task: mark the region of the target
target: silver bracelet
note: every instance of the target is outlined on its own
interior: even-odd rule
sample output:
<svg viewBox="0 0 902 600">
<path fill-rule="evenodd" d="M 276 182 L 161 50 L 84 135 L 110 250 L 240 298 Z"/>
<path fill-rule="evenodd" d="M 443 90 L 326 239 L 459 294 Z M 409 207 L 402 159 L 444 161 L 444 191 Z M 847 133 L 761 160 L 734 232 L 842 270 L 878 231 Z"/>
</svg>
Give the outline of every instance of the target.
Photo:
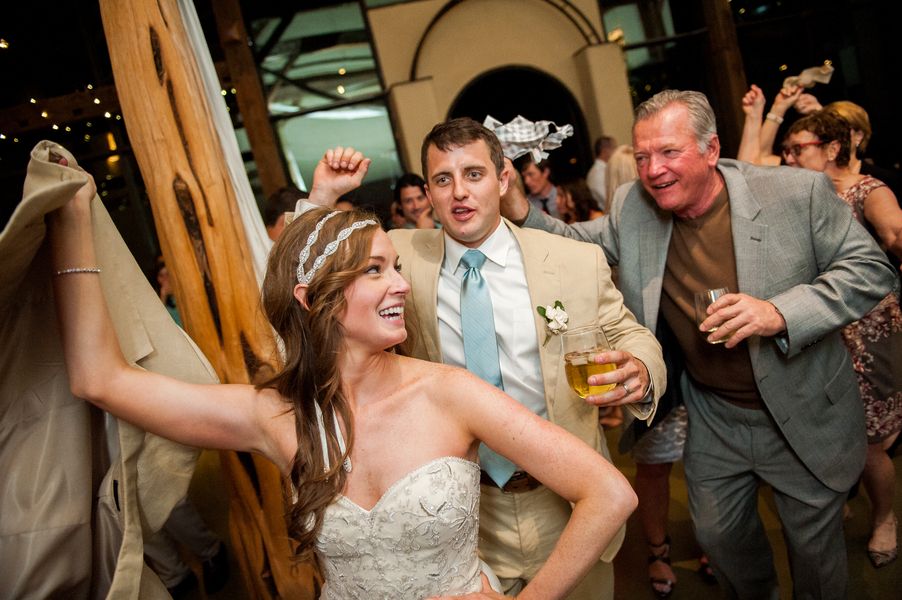
<svg viewBox="0 0 902 600">
<path fill-rule="evenodd" d="M 774 122 L 778 125 L 782 124 L 784 122 L 784 118 L 772 112 L 769 112 L 765 117 L 765 119 L 770 120 Z"/>
<path fill-rule="evenodd" d="M 57 276 L 72 274 L 85 273 L 101 273 L 101 268 L 97 267 L 73 267 L 75 268 L 70 268 L 59 270 L 54 273 Z"/>
</svg>

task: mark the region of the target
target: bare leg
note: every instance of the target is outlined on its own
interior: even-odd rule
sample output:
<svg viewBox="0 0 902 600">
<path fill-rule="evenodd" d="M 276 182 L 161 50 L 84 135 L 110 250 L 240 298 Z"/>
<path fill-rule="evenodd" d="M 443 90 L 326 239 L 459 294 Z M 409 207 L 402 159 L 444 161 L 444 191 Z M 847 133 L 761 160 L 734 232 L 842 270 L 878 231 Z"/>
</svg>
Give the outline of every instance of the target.
<svg viewBox="0 0 902 600">
<path fill-rule="evenodd" d="M 667 527 L 669 503 L 669 478 L 672 468 L 672 463 L 652 464 L 637 463 L 635 489 L 638 499 L 638 516 L 652 555 L 669 557 L 669 547 L 667 533 Z M 659 595 L 664 595 L 676 582 L 676 577 L 670 565 L 662 560 L 649 562 L 648 569 L 649 576 L 653 581 L 653 587 Z"/>
<path fill-rule="evenodd" d="M 872 535 L 868 545 L 869 554 L 873 551 L 885 554 L 883 560 L 892 560 L 897 545 L 896 530 L 896 520 L 892 510 L 895 479 L 895 470 L 892 461 L 885 451 L 895 440 L 897 434 L 881 442 L 868 445 L 867 459 L 862 479 L 872 506 Z M 875 561 L 874 555 L 871 562 Z"/>
</svg>

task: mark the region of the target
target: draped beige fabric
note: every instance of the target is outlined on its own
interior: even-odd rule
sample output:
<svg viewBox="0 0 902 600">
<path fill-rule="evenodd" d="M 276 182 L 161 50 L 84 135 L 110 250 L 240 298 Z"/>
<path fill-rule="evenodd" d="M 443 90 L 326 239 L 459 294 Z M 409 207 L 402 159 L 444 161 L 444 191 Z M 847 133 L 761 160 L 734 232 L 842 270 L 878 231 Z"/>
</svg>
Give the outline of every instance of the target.
<svg viewBox="0 0 902 600">
<path fill-rule="evenodd" d="M 198 451 L 159 438 L 103 413 L 70 394 L 55 316 L 44 216 L 66 202 L 85 181 L 84 174 L 49 161 L 50 150 L 66 157 L 72 166 L 77 162 L 64 148 L 50 142 L 40 142 L 32 152 L 21 202 L 0 236 L 0 446 L 0 468 L 4 487 L 0 500 L 0 598 L 169 598 L 166 589 L 143 562 L 143 537 L 161 527 L 173 505 L 186 493 Z M 100 278 L 125 358 L 143 367 L 191 382 L 216 382 L 215 372 L 191 340 L 172 321 L 114 227 L 99 198 L 94 197 L 93 214 Z"/>
</svg>

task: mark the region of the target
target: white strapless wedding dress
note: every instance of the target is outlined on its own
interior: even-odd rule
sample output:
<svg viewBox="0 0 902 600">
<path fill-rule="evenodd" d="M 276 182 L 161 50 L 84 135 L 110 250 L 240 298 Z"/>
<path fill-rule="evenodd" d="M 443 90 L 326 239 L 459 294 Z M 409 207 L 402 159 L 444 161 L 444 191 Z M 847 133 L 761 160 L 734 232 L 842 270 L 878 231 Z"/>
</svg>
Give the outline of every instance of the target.
<svg viewBox="0 0 902 600">
<path fill-rule="evenodd" d="M 365 510 L 341 494 L 326 510 L 316 549 L 324 570 L 325 585 L 321 596 L 323 600 L 389 599 L 394 600 L 418 600 L 440 594 L 463 594 L 482 590 L 481 573 L 489 570 L 477 557 L 480 469 L 477 464 L 457 457 L 442 457 L 434 460 L 405 475 L 388 489 L 371 510 Z"/>
</svg>

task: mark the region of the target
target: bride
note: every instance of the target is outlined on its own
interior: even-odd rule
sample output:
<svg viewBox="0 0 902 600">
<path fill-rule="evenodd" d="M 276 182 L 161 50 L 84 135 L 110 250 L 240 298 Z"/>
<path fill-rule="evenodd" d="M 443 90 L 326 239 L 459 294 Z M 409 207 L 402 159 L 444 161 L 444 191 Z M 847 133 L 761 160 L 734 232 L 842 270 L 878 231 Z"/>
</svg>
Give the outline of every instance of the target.
<svg viewBox="0 0 902 600">
<path fill-rule="evenodd" d="M 480 470 L 475 462 L 480 441 L 512 460 L 575 505 L 570 522 L 543 568 L 517 598 L 563 599 L 593 564 L 637 504 L 626 479 L 595 451 L 565 431 L 531 413 L 496 388 L 461 369 L 412 359 L 392 351 L 406 340 L 404 306 L 410 287 L 400 274 L 397 253 L 372 216 L 358 211 L 336 212 L 315 208 L 291 222 L 271 252 L 263 288 L 262 306 L 287 350 L 284 369 L 262 385 L 196 385 L 142 370 L 126 362 L 117 343 L 100 286 L 91 232 L 90 203 L 97 189 L 87 173 L 85 185 L 50 218 L 55 293 L 72 393 L 146 430 L 191 446 L 262 453 L 276 464 L 295 490 L 287 499 L 288 528 L 302 559 L 315 552 L 326 575 L 322 598 L 501 598 L 489 585 L 477 555 Z"/>
</svg>

